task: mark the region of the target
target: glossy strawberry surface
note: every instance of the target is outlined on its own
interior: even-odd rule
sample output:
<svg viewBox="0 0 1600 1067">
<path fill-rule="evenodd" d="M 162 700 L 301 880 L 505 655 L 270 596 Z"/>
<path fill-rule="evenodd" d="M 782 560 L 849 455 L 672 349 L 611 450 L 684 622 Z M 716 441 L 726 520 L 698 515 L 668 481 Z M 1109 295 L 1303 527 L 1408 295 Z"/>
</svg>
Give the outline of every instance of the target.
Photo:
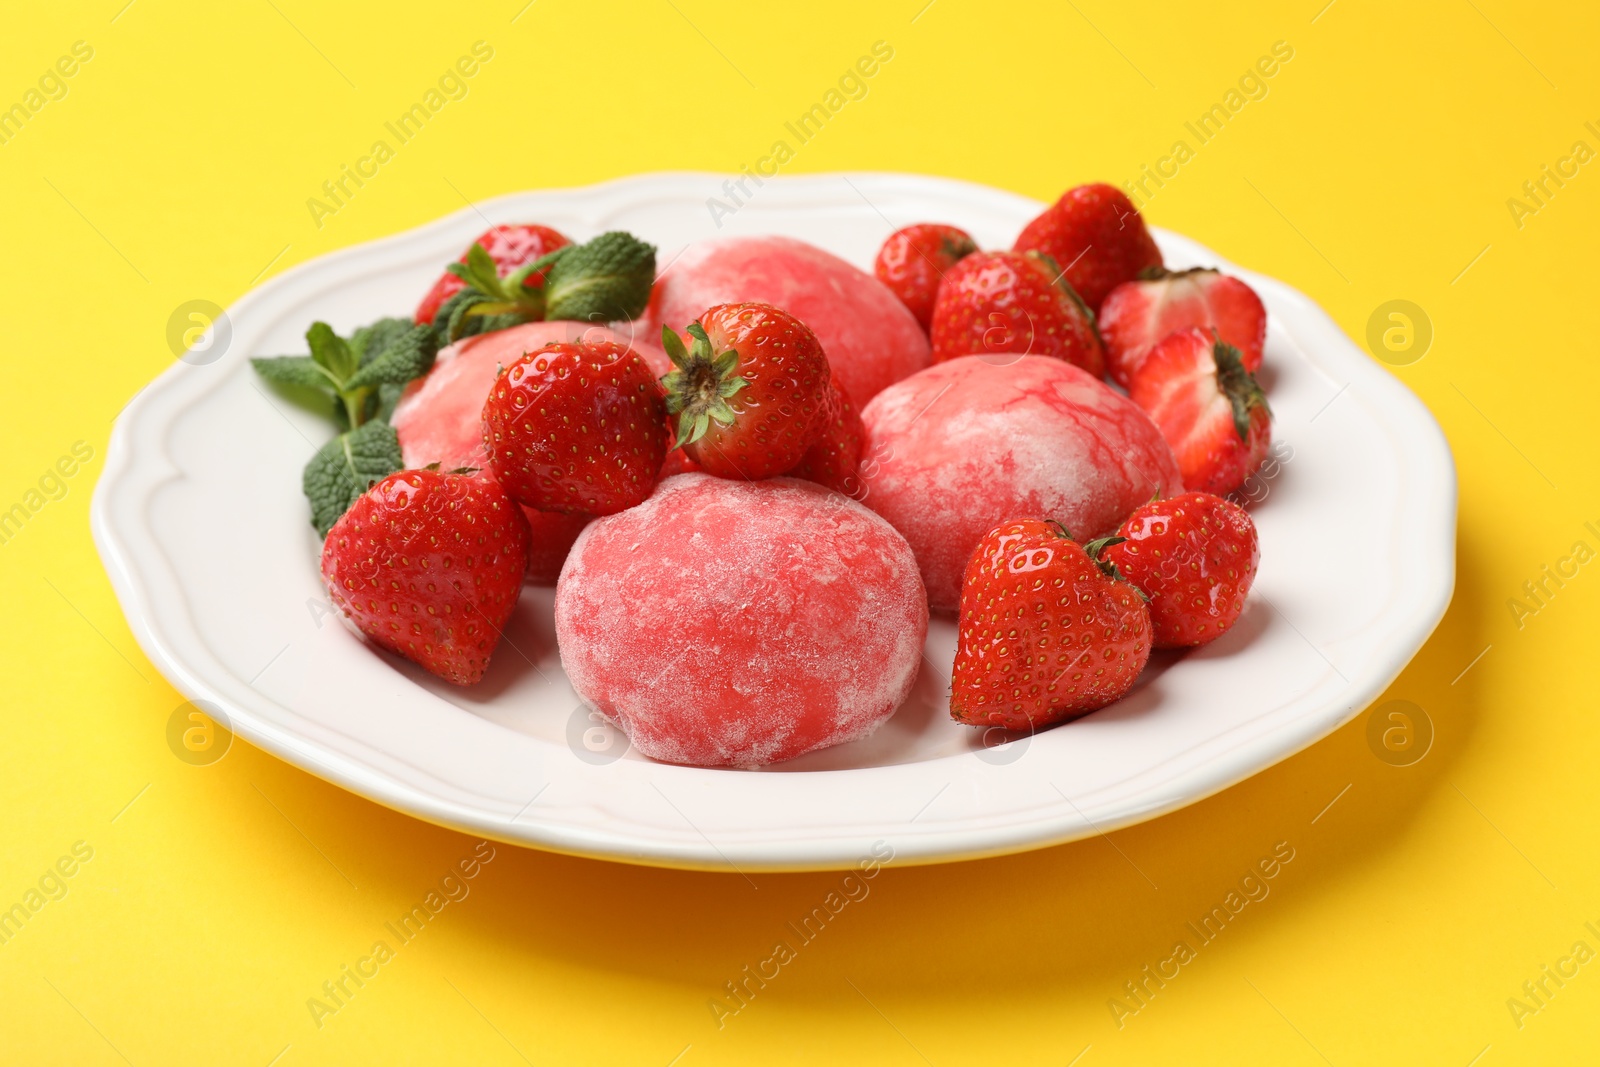
<svg viewBox="0 0 1600 1067">
<path fill-rule="evenodd" d="M 1241 615 L 1259 564 L 1260 549 L 1256 526 L 1241 506 L 1207 493 L 1191 492 L 1145 504 L 1133 512 L 1118 531 L 1125 540 L 1106 549 L 1106 558 L 1116 565 L 1121 574 L 1148 596 L 1156 647 L 1186 647 L 1210 642 L 1229 630 Z"/>
<path fill-rule="evenodd" d="M 649 496 L 659 476 L 668 445 L 664 393 L 642 356 L 627 346 L 608 341 L 551 344 L 513 360 L 494 381 L 482 410 L 484 442 L 494 474 L 514 500 L 535 509 L 592 516 L 610 514 L 635 505 Z"/>
<path fill-rule="evenodd" d="M 492 478 L 408 469 L 385 477 L 361 497 L 332 528 L 322 547 L 321 572 L 330 599 L 369 639 L 455 684 L 468 686 L 482 677 L 520 592 L 527 563 L 529 531 L 522 513 Z"/>
<path fill-rule="evenodd" d="M 1137 588 L 1114 577 L 1057 523 L 1025 518 L 997 526 L 980 541 L 967 568 L 962 591 L 957 650 L 952 673 L 950 711 L 956 722 L 1020 730 L 1035 729 L 1098 709 L 1120 698 L 1131 688 L 1148 659 L 1152 637 L 1149 611 Z"/>
</svg>

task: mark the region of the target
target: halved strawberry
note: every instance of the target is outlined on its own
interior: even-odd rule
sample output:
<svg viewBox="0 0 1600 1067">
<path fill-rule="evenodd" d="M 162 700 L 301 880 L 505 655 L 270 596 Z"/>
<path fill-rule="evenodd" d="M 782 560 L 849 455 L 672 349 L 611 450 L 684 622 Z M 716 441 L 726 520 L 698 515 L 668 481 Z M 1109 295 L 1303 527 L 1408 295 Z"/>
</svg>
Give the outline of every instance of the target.
<svg viewBox="0 0 1600 1067">
<path fill-rule="evenodd" d="M 1111 185 L 1100 183 L 1071 188 L 1055 203 L 1026 225 L 1012 247 L 1018 251 L 1038 251 L 1052 256 L 1064 271 L 1067 280 L 1092 310 L 1098 311 L 1101 303 L 1114 287 L 1137 277 L 1142 270 L 1162 265 L 1162 256 L 1138 212 L 1126 195 Z"/>
<path fill-rule="evenodd" d="M 1103 346 L 1094 325 L 1094 315 L 1063 278 L 1055 262 L 1043 254 L 1000 251 L 971 253 L 950 269 L 940 286 L 931 321 L 930 338 L 935 363 L 970 355 L 1029 354 L 1063 359 L 1099 378 L 1104 374 Z"/>
<path fill-rule="evenodd" d="M 1244 367 L 1239 350 L 1196 327 L 1171 334 L 1150 351 L 1129 384 L 1129 395 L 1155 422 L 1176 456 L 1186 489 L 1222 496 L 1239 488 L 1264 458 L 1270 444 L 1270 411 L 1264 394 L 1253 375 Z"/>
<path fill-rule="evenodd" d="M 495 227 L 481 234 L 474 243 L 487 251 L 499 274 L 504 275 L 557 249 L 572 244 L 568 238 L 554 229 L 532 224 L 509 224 Z M 431 324 L 443 302 L 466 286 L 465 280 L 447 270 L 435 283 L 418 306 L 414 314 L 414 321 L 421 325 Z M 469 252 L 464 252 L 457 262 L 467 264 Z M 542 273 L 530 276 L 536 285 L 542 278 Z"/>
<path fill-rule="evenodd" d="M 1221 339 L 1239 350 L 1245 369 L 1255 372 L 1261 364 L 1266 328 L 1266 311 L 1259 297 L 1246 283 L 1211 268 L 1197 268 L 1173 272 L 1157 266 L 1144 271 L 1137 280 L 1121 284 L 1109 294 L 1100 309 L 1099 328 L 1106 347 L 1108 372 L 1115 381 L 1126 386 L 1151 348 L 1173 332 L 1190 327 L 1215 330 Z"/>
<path fill-rule="evenodd" d="M 826 429 L 832 374 L 821 345 L 808 327 L 786 311 L 757 302 L 713 306 L 686 328 L 693 342 L 689 348 L 670 327 L 663 327 L 663 345 L 676 368 L 661 380 L 667 391 L 666 411 L 678 417 L 677 438 L 680 447 L 706 472 L 720 477 L 758 479 L 785 473 L 797 465 Z"/>
</svg>

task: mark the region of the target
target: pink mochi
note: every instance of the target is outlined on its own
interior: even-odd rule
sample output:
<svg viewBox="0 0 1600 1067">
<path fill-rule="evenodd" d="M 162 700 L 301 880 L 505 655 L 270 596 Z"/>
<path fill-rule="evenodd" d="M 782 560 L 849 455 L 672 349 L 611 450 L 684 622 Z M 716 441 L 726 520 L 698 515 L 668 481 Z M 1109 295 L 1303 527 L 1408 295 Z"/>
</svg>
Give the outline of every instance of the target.
<svg viewBox="0 0 1600 1067">
<path fill-rule="evenodd" d="M 691 472 L 666 479 L 645 504 L 592 522 L 572 548 L 555 591 L 555 627 L 563 665 L 578 695 L 626 732 L 639 752 L 656 760 L 703 766 L 755 767 L 867 736 L 894 713 L 916 680 L 928 621 L 927 601 L 910 546 L 888 523 L 850 499 L 813 483 L 786 478 L 744 483 Z"/>
<path fill-rule="evenodd" d="M 720 238 L 693 245 L 669 266 L 658 282 L 647 316 L 680 332 L 711 307 L 719 304 L 751 301 L 771 304 L 797 317 L 816 334 L 838 379 L 860 409 L 882 389 L 931 364 L 929 342 L 918 322 L 893 293 L 870 274 L 815 246 L 784 236 Z"/>
<path fill-rule="evenodd" d="M 913 546 L 933 610 L 952 612 L 958 608 L 965 568 L 979 540 L 999 523 L 1020 518 L 1056 519 L 1080 542 L 1113 533 L 1128 514 L 1154 497 L 1178 494 L 1184 490 L 1177 463 L 1157 427 L 1134 403 L 1077 367 L 1055 358 L 967 356 L 941 363 L 885 390 L 861 413 L 871 444 L 861 466 L 865 503 L 897 528 Z"/>
<path fill-rule="evenodd" d="M 671 363 L 658 345 L 631 337 L 631 323 L 614 324 L 614 328 L 569 321 L 533 322 L 464 339 L 440 351 L 430 374 L 408 385 L 391 418 L 407 469 L 438 462 L 444 470 L 472 467 L 487 471 L 487 457 L 483 446 L 481 412 L 497 372 L 521 355 L 550 343 L 576 340 L 629 342 L 658 375 L 665 374 Z M 570 547 L 588 521 L 585 517 L 523 509 L 532 530 L 527 577 L 533 584 L 553 585 Z"/>
</svg>

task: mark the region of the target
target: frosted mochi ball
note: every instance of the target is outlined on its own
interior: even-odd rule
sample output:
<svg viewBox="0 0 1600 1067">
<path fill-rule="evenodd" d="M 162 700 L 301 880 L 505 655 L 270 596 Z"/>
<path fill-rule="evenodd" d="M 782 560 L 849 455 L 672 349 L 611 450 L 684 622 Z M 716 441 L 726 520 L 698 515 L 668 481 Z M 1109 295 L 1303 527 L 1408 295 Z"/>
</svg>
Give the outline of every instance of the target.
<svg viewBox="0 0 1600 1067">
<path fill-rule="evenodd" d="M 808 326 L 819 339 L 840 384 L 860 408 L 884 388 L 931 364 L 931 353 L 925 332 L 895 294 L 870 274 L 813 245 L 785 236 L 717 238 L 690 246 L 659 278 L 651 312 L 656 320 L 680 332 L 713 305 L 751 301 L 766 303 L 789 312 Z"/>
<path fill-rule="evenodd" d="M 886 720 L 909 694 L 917 675 L 928 621 L 927 601 L 910 546 L 887 522 L 848 498 L 808 482 L 785 478 L 746 483 L 693 473 L 669 477 L 643 505 L 594 521 L 576 541 L 556 586 L 555 626 L 562 663 L 578 695 L 626 732 L 642 754 L 668 762 L 708 766 L 757 767 L 865 736 Z"/>
<path fill-rule="evenodd" d="M 1096 378 L 1059 359 L 1026 355 L 1006 364 L 992 357 L 966 356 L 934 366 L 883 391 L 862 413 L 870 444 L 861 469 L 866 504 L 900 530 L 915 551 L 933 610 L 954 612 L 958 607 L 964 570 L 979 540 L 1001 522 L 1024 518 L 1055 518 L 1079 541 L 1114 533 L 1123 518 L 1150 499 L 1184 491 L 1176 461 L 1160 432 L 1140 408 Z"/>
</svg>

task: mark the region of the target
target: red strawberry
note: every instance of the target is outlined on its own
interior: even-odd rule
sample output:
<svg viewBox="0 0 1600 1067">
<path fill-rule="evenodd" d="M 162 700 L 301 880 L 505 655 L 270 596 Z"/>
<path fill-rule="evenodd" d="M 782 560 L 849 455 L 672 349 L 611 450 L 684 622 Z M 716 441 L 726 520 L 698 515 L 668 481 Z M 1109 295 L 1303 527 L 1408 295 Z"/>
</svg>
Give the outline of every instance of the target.
<svg viewBox="0 0 1600 1067">
<path fill-rule="evenodd" d="M 552 343 L 513 361 L 495 381 L 483 410 L 485 445 L 493 472 L 514 500 L 538 510 L 599 516 L 623 510 L 646 500 L 655 486 L 667 448 L 664 396 L 648 365 L 635 350 L 614 342 Z"/>
<path fill-rule="evenodd" d="M 662 379 L 667 391 L 667 410 L 678 417 L 678 440 L 685 453 L 706 472 L 723 477 L 759 479 L 785 473 L 798 464 L 827 427 L 832 376 L 826 356 L 812 331 L 790 314 L 762 303 L 715 305 L 687 328 L 693 344 L 686 350 L 681 338 L 668 327 L 663 327 L 663 345 L 676 368 Z"/>
<path fill-rule="evenodd" d="M 938 292 L 930 332 L 934 363 L 965 356 L 1007 353 L 1040 355 L 1063 359 L 1099 378 L 1104 372 L 1103 348 L 1091 313 L 1046 257 L 1016 252 L 972 253 L 948 271 Z"/>
<path fill-rule="evenodd" d="M 381 480 L 356 501 L 330 531 L 323 548 L 320 567 L 330 599 L 369 639 L 457 685 L 470 685 L 481 678 L 520 593 L 528 557 L 529 529 L 523 514 L 492 478 L 424 469 L 397 472 Z"/>
<path fill-rule="evenodd" d="M 874 273 L 908 308 L 926 331 L 929 327 L 935 301 L 941 280 L 950 267 L 966 256 L 979 250 L 973 238 L 963 230 L 947 224 L 920 223 L 897 230 L 882 245 L 875 260 Z"/>
<path fill-rule="evenodd" d="M 1244 367 L 1253 373 L 1260 367 L 1266 329 L 1266 312 L 1260 299 L 1246 283 L 1207 267 L 1175 272 L 1153 267 L 1134 281 L 1124 283 L 1113 290 L 1100 307 L 1099 328 L 1106 347 L 1109 375 L 1125 387 L 1150 349 L 1172 332 L 1193 326 L 1216 331 L 1221 339 L 1239 349 Z"/>
<path fill-rule="evenodd" d="M 1136 277 L 1144 269 L 1162 265 L 1162 255 L 1146 229 L 1143 220 L 1125 194 L 1108 184 L 1088 184 L 1068 190 L 1058 201 L 1026 225 L 1013 246 L 1018 251 L 1039 251 L 1052 256 L 1064 271 L 1069 282 L 1091 309 L 1097 309 L 1113 288 Z"/>
<path fill-rule="evenodd" d="M 553 229 L 533 224 L 516 224 L 498 226 L 480 235 L 474 242 L 488 252 L 499 273 L 503 275 L 571 243 L 569 239 Z M 423 325 L 432 323 L 441 305 L 466 285 L 462 279 L 446 271 L 435 283 L 413 313 L 415 322 Z M 529 275 L 530 285 L 542 281 L 543 273 Z M 468 255 L 464 253 L 457 262 L 466 264 Z"/>
<path fill-rule="evenodd" d="M 1248 514 L 1236 504 L 1211 494 L 1192 492 L 1142 505 L 1126 519 L 1119 532 L 1124 540 L 1108 548 L 1105 556 L 1128 580 L 1148 595 L 1155 647 L 1188 647 L 1211 641 L 1229 629 L 1242 612 L 1259 563 L 1260 551 L 1256 529 Z"/>
<path fill-rule="evenodd" d="M 981 540 L 968 565 L 963 584 L 950 705 L 952 718 L 961 723 L 1017 729 L 1035 729 L 1098 709 L 1127 693 L 1148 660 L 1152 638 L 1150 612 L 1140 592 L 1117 575 L 1114 566 L 1099 557 L 1114 537 L 1079 546 L 1056 522 L 1027 518 L 998 526 Z"/>
<path fill-rule="evenodd" d="M 825 412 L 827 417 L 823 434 L 805 454 L 798 465 L 788 472 L 791 476 L 812 481 L 852 497 L 861 498 L 863 487 L 858 471 L 865 444 L 865 431 L 859 412 L 835 379 L 830 385 L 830 397 Z"/>
<path fill-rule="evenodd" d="M 1186 488 L 1221 495 L 1237 490 L 1264 459 L 1270 444 L 1270 410 L 1259 384 L 1244 366 L 1239 350 L 1196 327 L 1171 334 L 1150 351 L 1129 384 L 1129 395 L 1155 422 L 1175 454 Z"/>
</svg>

